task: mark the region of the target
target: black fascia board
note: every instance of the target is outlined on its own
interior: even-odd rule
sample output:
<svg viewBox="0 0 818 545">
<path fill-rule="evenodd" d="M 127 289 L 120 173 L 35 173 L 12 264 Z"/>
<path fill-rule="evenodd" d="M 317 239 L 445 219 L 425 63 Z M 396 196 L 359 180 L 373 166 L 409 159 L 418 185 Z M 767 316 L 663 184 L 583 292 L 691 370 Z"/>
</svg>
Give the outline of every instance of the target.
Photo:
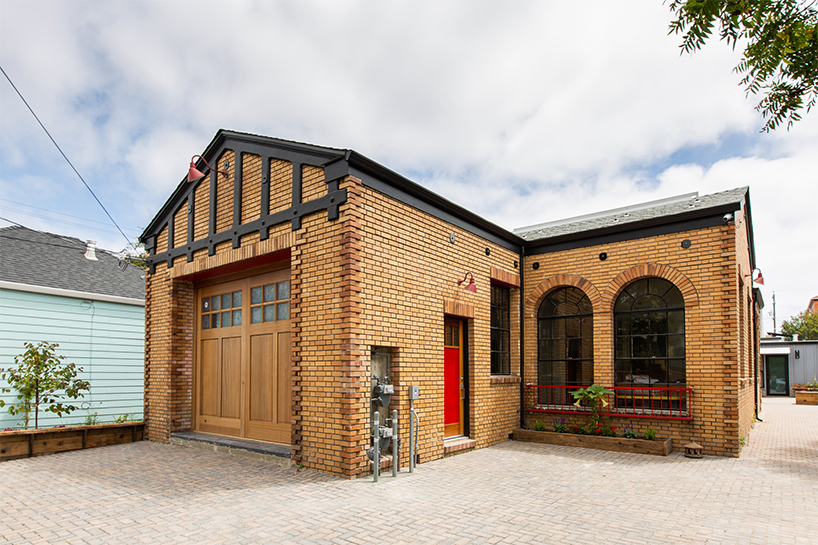
<svg viewBox="0 0 818 545">
<path fill-rule="evenodd" d="M 523 239 L 472 212 L 446 199 L 357 152 L 350 150 L 347 160 L 350 166 L 350 174 L 360 179 L 364 185 L 406 204 L 474 234 L 519 254 L 525 242 Z"/>
<path fill-rule="evenodd" d="M 746 220 L 746 225 L 750 258 L 751 274 L 752 276 L 752 272 L 756 267 L 756 256 L 754 244 L 754 235 L 750 202 L 749 186 L 744 196 L 745 202 L 744 209 Z"/>
<path fill-rule="evenodd" d="M 283 160 L 316 166 L 320 166 L 333 159 L 344 156 L 346 150 L 316 146 L 307 144 L 220 129 L 201 155 L 209 161 L 219 155 L 222 151 L 235 143 L 240 145 L 240 152 L 274 156 Z M 156 236 L 169 218 L 188 196 L 201 182 L 194 184 L 188 183 L 185 176 L 139 237 L 139 242 L 146 243 L 151 236 Z M 199 159 L 197 166 L 201 171 L 205 167 L 204 162 Z"/>
<path fill-rule="evenodd" d="M 735 202 L 669 216 L 662 216 L 641 221 L 574 233 L 526 242 L 526 255 L 530 256 L 618 242 L 717 226 L 725 224 L 723 214 L 741 209 L 741 202 Z"/>
</svg>

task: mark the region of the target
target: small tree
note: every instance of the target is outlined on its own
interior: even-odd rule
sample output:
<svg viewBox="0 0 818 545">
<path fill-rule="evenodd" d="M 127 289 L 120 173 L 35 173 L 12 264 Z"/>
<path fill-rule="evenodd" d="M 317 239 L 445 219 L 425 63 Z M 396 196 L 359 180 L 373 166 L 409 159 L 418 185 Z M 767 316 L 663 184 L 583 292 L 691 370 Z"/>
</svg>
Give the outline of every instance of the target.
<svg viewBox="0 0 818 545">
<path fill-rule="evenodd" d="M 801 340 L 818 340 L 818 314 L 808 311 L 804 311 L 783 322 L 781 329 L 784 334 L 789 335 L 798 335 Z"/>
<path fill-rule="evenodd" d="M 570 393 L 577 401 L 573 404 L 578 407 L 590 405 L 591 409 L 590 421 L 587 428 L 588 433 L 592 433 L 595 429 L 600 427 L 600 409 L 609 404 L 604 396 L 614 394 L 613 390 L 608 389 L 602 386 L 594 384 L 586 388 L 581 388 Z"/>
<path fill-rule="evenodd" d="M 41 404 L 46 407 L 42 410 L 54 413 L 60 417 L 77 409 L 75 405 L 64 403 L 65 399 L 76 399 L 84 397 L 83 391 L 90 391 L 90 382 L 76 378 L 81 369 L 73 363 L 63 363 L 65 356 L 57 355 L 55 349 L 60 345 L 41 341 L 38 345 L 25 342 L 26 351 L 13 359 L 17 368 L 0 369 L 0 378 L 6 381 L 18 393 L 17 398 L 18 402 L 9 404 L 8 412 L 12 415 L 23 414 L 25 428 L 29 427 L 31 413 L 34 413 L 35 430 L 38 428 L 38 417 Z M 11 392 L 9 388 L 2 387 L 0 392 Z M 0 407 L 5 406 L 5 402 L 0 398 Z"/>
</svg>

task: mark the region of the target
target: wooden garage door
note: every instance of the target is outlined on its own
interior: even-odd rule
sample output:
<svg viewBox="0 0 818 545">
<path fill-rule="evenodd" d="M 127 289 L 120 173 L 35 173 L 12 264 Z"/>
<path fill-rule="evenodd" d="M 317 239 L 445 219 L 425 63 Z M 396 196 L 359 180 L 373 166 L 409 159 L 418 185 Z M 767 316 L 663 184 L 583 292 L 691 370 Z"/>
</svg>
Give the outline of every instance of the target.
<svg viewBox="0 0 818 545">
<path fill-rule="evenodd" d="M 197 290 L 197 331 L 195 413 L 194 430 L 288 444 L 290 440 L 290 367 L 291 363 L 289 269 L 204 287 Z"/>
</svg>

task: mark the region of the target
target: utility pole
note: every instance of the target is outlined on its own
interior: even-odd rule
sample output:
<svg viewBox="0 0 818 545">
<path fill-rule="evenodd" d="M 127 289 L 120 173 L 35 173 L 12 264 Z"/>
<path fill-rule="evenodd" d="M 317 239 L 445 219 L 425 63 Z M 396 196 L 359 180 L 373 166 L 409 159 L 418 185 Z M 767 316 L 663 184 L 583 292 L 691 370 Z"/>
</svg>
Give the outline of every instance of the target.
<svg viewBox="0 0 818 545">
<path fill-rule="evenodd" d="M 776 317 L 776 308 L 775 293 L 774 291 L 772 296 L 773 310 L 773 330 L 774 334 L 777 330 Z"/>
</svg>

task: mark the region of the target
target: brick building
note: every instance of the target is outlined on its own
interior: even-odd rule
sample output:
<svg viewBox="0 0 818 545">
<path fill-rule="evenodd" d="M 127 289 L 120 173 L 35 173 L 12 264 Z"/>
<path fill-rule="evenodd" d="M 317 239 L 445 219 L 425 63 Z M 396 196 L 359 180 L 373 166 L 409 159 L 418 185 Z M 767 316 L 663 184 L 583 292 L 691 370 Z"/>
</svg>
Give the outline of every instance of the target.
<svg viewBox="0 0 818 545">
<path fill-rule="evenodd" d="M 749 274 L 755 269 L 748 188 L 702 197 L 693 194 L 619 211 L 508 232 L 351 150 L 334 149 L 221 130 L 202 155 L 213 168 L 204 178 L 180 184 L 141 236 L 149 253 L 146 286 L 146 433 L 151 440 L 167 441 L 172 433 L 190 430 L 288 444 L 295 464 L 350 477 L 368 472 L 373 369 L 395 387 L 389 408 L 398 410 L 401 437 L 407 434 L 410 384 L 420 387 L 414 406 L 421 419 L 417 458 L 422 462 L 464 449 L 484 447 L 507 440 L 512 431 L 548 410 L 537 384 L 566 393 L 570 388 L 595 383 L 623 388 L 614 420 L 652 426 L 682 442 L 694 437 L 711 454 L 736 455 L 752 424 L 756 385 L 758 311 Z M 402 466 L 408 462 L 408 448 L 403 443 Z M 654 395 L 667 398 L 650 407 Z"/>
</svg>

